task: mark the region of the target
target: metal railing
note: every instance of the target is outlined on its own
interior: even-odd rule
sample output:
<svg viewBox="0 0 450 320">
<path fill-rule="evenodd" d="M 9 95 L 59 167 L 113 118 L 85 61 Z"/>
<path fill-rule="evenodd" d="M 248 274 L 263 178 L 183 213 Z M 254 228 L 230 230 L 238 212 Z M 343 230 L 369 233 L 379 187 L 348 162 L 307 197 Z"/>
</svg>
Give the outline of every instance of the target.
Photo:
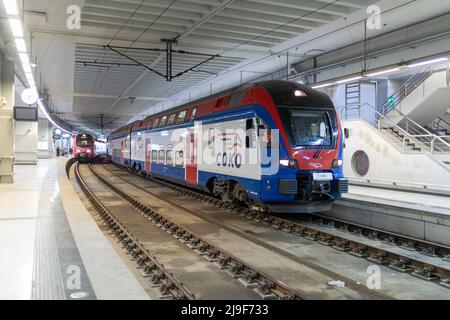
<svg viewBox="0 0 450 320">
<path fill-rule="evenodd" d="M 395 142 L 399 144 L 404 151 L 408 151 L 411 146 L 413 151 L 428 152 L 432 154 L 441 154 L 450 155 L 450 143 L 444 140 L 450 136 L 439 136 L 429 131 L 411 119 L 397 111 L 401 117 L 401 121 L 395 122 L 380 112 L 375 108 L 366 102 L 366 104 L 346 106 L 338 108 L 342 119 L 349 120 L 362 119 L 369 123 L 381 132 L 387 132 Z"/>
</svg>

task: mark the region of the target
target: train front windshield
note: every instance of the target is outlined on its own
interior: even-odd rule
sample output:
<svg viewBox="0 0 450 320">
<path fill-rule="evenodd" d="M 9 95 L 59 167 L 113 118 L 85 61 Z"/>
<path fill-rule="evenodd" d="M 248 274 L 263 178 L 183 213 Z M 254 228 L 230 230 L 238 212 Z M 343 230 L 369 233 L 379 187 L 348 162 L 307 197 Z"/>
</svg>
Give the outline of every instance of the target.
<svg viewBox="0 0 450 320">
<path fill-rule="evenodd" d="M 301 108 L 283 107 L 280 110 L 280 115 L 292 147 L 299 148 L 332 148 L 334 144 L 334 139 L 333 139 L 337 126 L 336 116 L 334 110 L 310 110 Z"/>
<path fill-rule="evenodd" d="M 88 135 L 79 135 L 78 137 L 77 135 L 76 143 L 77 147 L 87 147 L 91 145 L 92 143 L 92 137 Z"/>
</svg>

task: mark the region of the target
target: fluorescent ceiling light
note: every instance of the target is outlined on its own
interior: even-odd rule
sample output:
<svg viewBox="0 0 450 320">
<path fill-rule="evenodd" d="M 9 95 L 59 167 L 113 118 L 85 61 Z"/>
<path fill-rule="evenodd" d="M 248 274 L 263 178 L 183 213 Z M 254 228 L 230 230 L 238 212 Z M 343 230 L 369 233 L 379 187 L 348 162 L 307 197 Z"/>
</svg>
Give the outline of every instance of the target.
<svg viewBox="0 0 450 320">
<path fill-rule="evenodd" d="M 16 38 L 23 38 L 24 36 L 22 25 L 20 20 L 18 19 L 9 19 L 11 30 L 13 34 Z"/>
<path fill-rule="evenodd" d="M 311 87 L 314 89 L 322 88 L 330 86 L 334 84 L 335 83 L 327 83 L 323 84 Z"/>
<path fill-rule="evenodd" d="M 16 0 L 3 0 L 4 5 L 7 13 L 9 15 L 18 15 L 18 10 Z"/>
<path fill-rule="evenodd" d="M 338 81 L 336 82 L 339 84 L 345 83 L 358 80 L 363 78 L 362 76 L 358 76 L 358 77 L 349 78 Z"/>
<path fill-rule="evenodd" d="M 27 72 L 26 74 L 25 72 L 25 75 L 28 81 L 29 79 L 34 80 L 33 74 L 31 72 Z"/>
<path fill-rule="evenodd" d="M 411 65 L 407 65 L 408 68 L 412 68 L 425 65 L 432 64 L 438 62 L 446 61 L 449 59 L 446 57 L 443 57 L 439 58 L 431 60 L 420 62 Z"/>
<path fill-rule="evenodd" d="M 382 75 L 395 72 L 400 71 L 400 68 L 394 68 L 386 70 L 385 70 L 372 73 L 366 75 L 369 77 L 375 76 Z"/>
<path fill-rule="evenodd" d="M 20 53 L 19 56 L 21 61 L 23 65 L 27 65 L 26 64 L 30 65 L 30 61 L 29 57 L 27 53 Z"/>
<path fill-rule="evenodd" d="M 19 53 L 26 53 L 27 51 L 26 43 L 25 43 L 24 39 L 18 38 L 15 39 L 16 45 L 16 47 Z"/>
<path fill-rule="evenodd" d="M 22 66 L 25 73 L 31 73 L 32 71 L 30 64 L 23 64 Z"/>
</svg>

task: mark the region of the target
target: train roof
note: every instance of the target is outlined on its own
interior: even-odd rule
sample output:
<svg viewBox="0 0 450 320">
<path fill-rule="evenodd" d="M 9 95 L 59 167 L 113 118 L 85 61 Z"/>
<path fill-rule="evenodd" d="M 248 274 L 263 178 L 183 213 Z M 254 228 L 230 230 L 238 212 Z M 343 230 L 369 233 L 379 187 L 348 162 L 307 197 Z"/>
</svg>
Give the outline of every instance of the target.
<svg viewBox="0 0 450 320">
<path fill-rule="evenodd" d="M 325 94 L 311 88 L 311 87 L 291 81 L 277 80 L 270 80 L 256 83 L 239 86 L 175 107 L 149 116 L 142 120 L 136 121 L 114 131 L 111 135 L 120 135 L 127 132 L 140 130 L 149 128 L 155 119 L 159 119 L 164 116 L 173 114 L 177 114 L 182 111 L 187 110 L 186 119 L 190 119 L 194 108 L 201 107 L 199 115 L 211 113 L 224 110 L 220 106 L 227 106 L 231 98 L 234 94 L 244 93 L 250 89 L 257 87 L 265 89 L 272 98 L 275 104 L 281 106 L 286 106 L 299 105 L 300 102 L 303 107 L 329 109 L 334 108 L 330 98 Z M 241 98 L 241 105 L 244 105 L 246 101 L 244 94 Z M 292 92 L 299 89 L 299 96 L 295 96 Z M 238 104 L 232 107 L 239 107 L 239 101 Z M 247 102 L 252 101 L 248 97 Z"/>
</svg>

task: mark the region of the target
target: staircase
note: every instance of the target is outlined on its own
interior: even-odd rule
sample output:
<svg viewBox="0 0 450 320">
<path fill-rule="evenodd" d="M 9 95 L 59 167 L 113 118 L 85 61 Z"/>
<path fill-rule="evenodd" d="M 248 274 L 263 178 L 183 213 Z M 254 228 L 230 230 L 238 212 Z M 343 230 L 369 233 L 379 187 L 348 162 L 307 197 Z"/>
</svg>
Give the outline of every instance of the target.
<svg viewBox="0 0 450 320">
<path fill-rule="evenodd" d="M 428 129 L 448 142 L 450 142 L 450 113 L 446 112 L 445 114 L 439 117 L 434 121 L 426 127 Z"/>
<path fill-rule="evenodd" d="M 378 111 L 372 106 L 367 104 L 356 106 L 347 106 L 340 108 L 341 119 L 346 120 L 364 120 L 377 129 L 381 135 L 387 139 L 395 146 L 403 152 L 412 153 L 418 153 L 427 154 L 448 170 L 450 171 L 450 142 L 446 141 L 442 137 L 423 127 L 397 110 L 392 110 L 391 113 L 395 111 L 400 119 L 397 123 L 392 120 Z M 357 117 L 353 117 L 356 113 Z"/>
<path fill-rule="evenodd" d="M 402 145 L 403 150 L 408 151 L 414 151 L 421 152 L 422 150 L 419 143 L 414 141 L 406 135 L 403 131 L 396 127 L 390 127 L 388 128 L 383 128 L 383 130 L 387 131 L 388 134 L 392 136 L 393 139 L 401 143 Z"/>
<path fill-rule="evenodd" d="M 411 76 L 387 101 L 381 106 L 382 114 L 386 116 L 392 111 L 400 104 L 402 100 L 412 92 L 427 79 L 433 72 L 432 68 L 428 68 L 428 69 L 420 71 Z"/>
</svg>

